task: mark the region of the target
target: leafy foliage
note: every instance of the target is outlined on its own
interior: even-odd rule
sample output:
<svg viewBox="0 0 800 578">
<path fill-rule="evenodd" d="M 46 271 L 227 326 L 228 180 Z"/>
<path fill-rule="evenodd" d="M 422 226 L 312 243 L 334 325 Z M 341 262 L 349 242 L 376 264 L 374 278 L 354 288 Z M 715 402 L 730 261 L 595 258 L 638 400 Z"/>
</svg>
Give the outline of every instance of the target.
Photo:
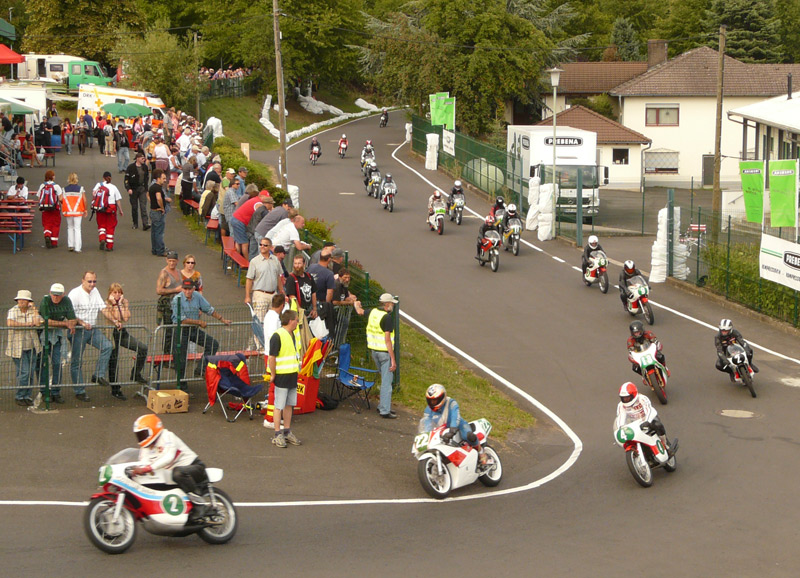
<svg viewBox="0 0 800 578">
<path fill-rule="evenodd" d="M 778 28 L 772 1 L 756 2 L 749 0 L 712 0 L 708 24 L 710 31 L 718 29 L 723 24 L 727 26 L 726 53 L 735 58 L 747 62 L 779 62 L 782 56 L 779 39 Z"/>
<path fill-rule="evenodd" d="M 611 43 L 617 48 L 616 53 L 618 60 L 625 61 L 637 61 L 641 59 L 638 36 L 631 21 L 627 18 L 623 17 L 619 17 L 614 22 L 611 34 Z"/>
<path fill-rule="evenodd" d="M 264 165 L 260 163 L 249 161 L 241 151 L 237 144 L 227 137 L 221 137 L 214 140 L 213 148 L 214 154 L 219 154 L 223 162 L 223 166 L 237 167 L 242 166 L 248 168 L 248 175 L 247 182 L 256 184 L 259 188 L 268 190 L 277 203 L 280 203 L 287 193 L 275 187 L 272 176 Z"/>
</svg>

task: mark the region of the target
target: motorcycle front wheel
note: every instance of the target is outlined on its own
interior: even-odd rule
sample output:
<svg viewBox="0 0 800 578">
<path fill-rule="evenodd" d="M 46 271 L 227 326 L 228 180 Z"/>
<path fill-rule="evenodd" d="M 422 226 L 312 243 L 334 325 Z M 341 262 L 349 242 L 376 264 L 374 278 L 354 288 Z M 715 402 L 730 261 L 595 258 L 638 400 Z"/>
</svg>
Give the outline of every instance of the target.
<svg viewBox="0 0 800 578">
<path fill-rule="evenodd" d="M 644 487 L 650 487 L 653 482 L 652 470 L 643 454 L 639 451 L 626 451 L 626 461 L 630 471 L 637 483 Z"/>
<path fill-rule="evenodd" d="M 437 220 L 437 231 L 438 235 L 442 235 L 444 230 L 444 220 L 445 219 L 441 218 Z"/>
<path fill-rule="evenodd" d="M 657 372 L 654 374 L 655 380 L 654 382 L 650 375 L 651 374 L 647 374 L 646 380 L 655 393 L 658 399 L 662 405 L 666 405 L 668 403 L 667 396 L 665 391 L 663 377 L 660 373 Z"/>
<path fill-rule="evenodd" d="M 388 203 L 389 212 L 393 212 L 394 206 L 393 196 L 389 198 Z"/>
<path fill-rule="evenodd" d="M 654 313 L 652 307 L 648 301 L 647 303 L 641 304 L 642 311 L 646 322 L 650 325 L 654 325 Z"/>
<path fill-rule="evenodd" d="M 452 479 L 449 471 L 445 464 L 443 464 L 443 474 L 438 472 L 437 462 L 434 456 L 429 455 L 418 462 L 418 474 L 420 482 L 424 490 L 431 496 L 437 499 L 445 499 L 452 489 Z"/>
<path fill-rule="evenodd" d="M 512 241 L 512 252 L 514 256 L 518 256 L 519 254 L 520 246 L 520 242 L 518 238 L 514 238 Z"/>
<path fill-rule="evenodd" d="M 609 282 L 607 273 L 602 273 L 599 280 L 599 286 L 602 293 L 605 294 L 608 292 L 609 286 Z"/>
<path fill-rule="evenodd" d="M 226 543 L 232 539 L 236 532 L 238 527 L 238 516 L 232 501 L 228 495 L 221 490 L 214 488 L 213 490 L 216 503 L 216 511 L 210 517 L 222 522 L 221 524 L 205 527 L 198 532 L 201 539 L 210 544 L 222 544 Z"/>
<path fill-rule="evenodd" d="M 749 372 L 748 366 L 742 366 L 738 369 L 743 382 L 750 392 L 752 397 L 754 398 L 758 397 L 754 389 L 752 377 Z"/>
<path fill-rule="evenodd" d="M 115 502 L 105 497 L 99 497 L 92 500 L 85 511 L 84 522 L 84 528 L 90 540 L 96 547 L 109 554 L 119 554 L 125 552 L 134 542 L 136 535 L 136 525 L 134 516 L 130 511 L 123 507 L 117 520 L 113 520 Z"/>
<path fill-rule="evenodd" d="M 489 445 L 484 445 L 484 451 L 487 455 L 489 464 L 487 472 L 479 477 L 479 481 L 485 486 L 490 487 L 495 487 L 500 483 L 502 476 L 502 465 L 499 457 L 495 450 Z"/>
<path fill-rule="evenodd" d="M 490 263 L 492 271 L 496 273 L 499 268 L 499 253 L 495 250 L 491 252 L 490 257 Z"/>
<path fill-rule="evenodd" d="M 457 211 L 456 216 L 456 224 L 460 226 L 462 223 L 463 216 L 461 211 Z"/>
</svg>

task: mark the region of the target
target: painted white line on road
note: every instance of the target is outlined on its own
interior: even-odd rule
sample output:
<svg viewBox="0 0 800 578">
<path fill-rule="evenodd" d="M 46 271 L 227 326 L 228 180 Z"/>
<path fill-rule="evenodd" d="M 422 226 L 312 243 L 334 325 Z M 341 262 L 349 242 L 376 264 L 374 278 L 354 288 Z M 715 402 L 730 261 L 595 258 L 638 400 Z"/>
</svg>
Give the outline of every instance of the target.
<svg viewBox="0 0 800 578">
<path fill-rule="evenodd" d="M 572 266 L 572 269 L 578 272 L 579 272 L 583 273 L 582 272 L 581 268 L 580 268 L 576 266 Z"/>
<path fill-rule="evenodd" d="M 552 255 L 551 256 L 552 259 L 561 263 L 565 263 L 565 260 L 559 257 Z"/>
<path fill-rule="evenodd" d="M 342 195 L 346 195 L 351 196 L 356 195 L 356 193 L 350 192 L 341 192 L 338 194 Z"/>
</svg>

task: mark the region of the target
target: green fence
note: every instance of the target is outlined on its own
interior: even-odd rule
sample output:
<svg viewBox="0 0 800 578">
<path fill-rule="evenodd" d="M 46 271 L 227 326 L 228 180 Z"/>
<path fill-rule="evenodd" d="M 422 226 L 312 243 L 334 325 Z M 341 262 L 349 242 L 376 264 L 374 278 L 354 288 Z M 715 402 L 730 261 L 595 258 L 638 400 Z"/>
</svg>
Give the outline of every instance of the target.
<svg viewBox="0 0 800 578">
<path fill-rule="evenodd" d="M 260 77 L 249 76 L 241 78 L 227 78 L 201 81 L 200 98 L 204 100 L 213 98 L 230 97 L 239 97 L 258 93 L 263 85 L 263 79 Z"/>
</svg>

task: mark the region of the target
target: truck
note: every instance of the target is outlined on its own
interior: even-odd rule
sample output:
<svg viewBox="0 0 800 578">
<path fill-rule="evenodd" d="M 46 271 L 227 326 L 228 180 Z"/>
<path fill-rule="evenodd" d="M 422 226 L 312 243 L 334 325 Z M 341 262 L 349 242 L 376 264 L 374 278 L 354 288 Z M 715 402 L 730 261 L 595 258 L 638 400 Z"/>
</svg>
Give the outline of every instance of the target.
<svg viewBox="0 0 800 578">
<path fill-rule="evenodd" d="M 85 111 L 96 113 L 102 111 L 102 106 L 109 103 L 134 103 L 148 107 L 152 112 L 155 126 L 160 126 L 165 116 L 165 103 L 155 94 L 143 91 L 135 91 L 114 87 L 107 87 L 87 84 L 79 86 L 78 97 L 78 109 L 79 115 Z"/>
<path fill-rule="evenodd" d="M 62 54 L 39 54 L 29 53 L 24 55 L 25 61 L 18 65 L 18 78 L 22 80 L 49 80 L 59 83 L 63 82 L 71 90 L 77 90 L 80 84 L 92 84 L 110 86 L 114 80 L 108 76 L 103 66 L 99 62 L 87 60 L 81 57 Z"/>
<path fill-rule="evenodd" d="M 577 214 L 577 197 L 578 173 L 582 175 L 582 218 L 589 221 L 598 214 L 600 203 L 599 187 L 608 183 L 608 168 L 598 166 L 597 133 L 574 128 L 557 126 L 555 142 L 556 153 L 555 164 L 555 174 L 558 191 L 556 206 L 557 214 Z M 553 183 L 553 130 L 552 126 L 509 125 L 507 135 L 507 151 L 509 155 L 509 169 L 514 190 L 521 190 L 526 187 L 530 178 L 538 177 L 541 184 Z"/>
</svg>

